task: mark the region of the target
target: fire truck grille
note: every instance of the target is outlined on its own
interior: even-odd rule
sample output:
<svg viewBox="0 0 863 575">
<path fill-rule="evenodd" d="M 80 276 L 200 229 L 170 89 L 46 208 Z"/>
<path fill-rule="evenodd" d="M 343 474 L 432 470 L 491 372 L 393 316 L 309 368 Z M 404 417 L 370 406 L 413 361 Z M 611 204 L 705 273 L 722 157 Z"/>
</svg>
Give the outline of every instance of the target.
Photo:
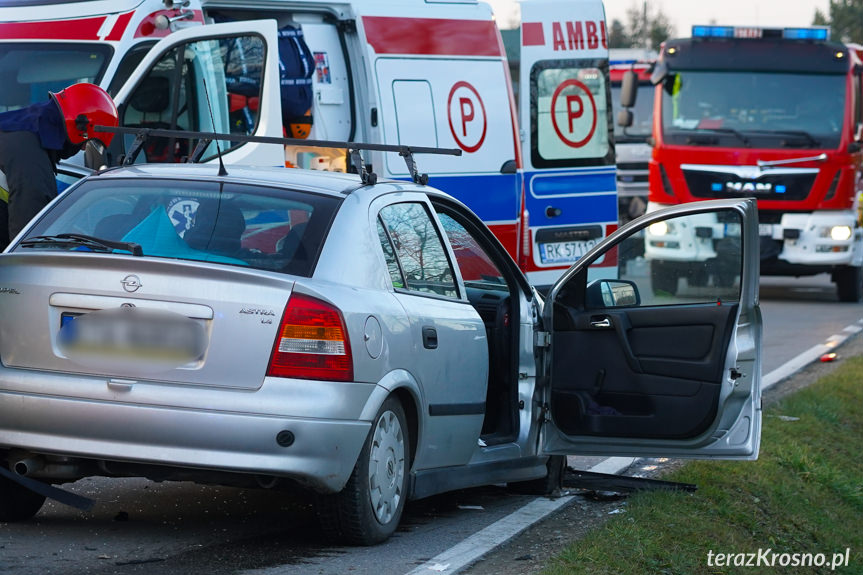
<svg viewBox="0 0 863 575">
<path fill-rule="evenodd" d="M 695 198 L 729 198 L 752 197 L 769 200 L 788 201 L 800 201 L 806 199 L 812 189 L 817 174 L 773 175 L 765 174 L 756 179 L 745 179 L 732 174 L 717 172 L 695 171 L 684 170 L 684 176 L 690 192 Z"/>
</svg>

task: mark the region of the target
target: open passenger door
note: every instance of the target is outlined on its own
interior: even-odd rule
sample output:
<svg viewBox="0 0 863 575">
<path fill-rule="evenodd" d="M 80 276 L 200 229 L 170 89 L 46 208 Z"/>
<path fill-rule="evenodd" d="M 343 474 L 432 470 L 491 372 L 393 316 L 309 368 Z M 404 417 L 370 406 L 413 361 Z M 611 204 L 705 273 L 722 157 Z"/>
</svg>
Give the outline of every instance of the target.
<svg viewBox="0 0 863 575">
<path fill-rule="evenodd" d="M 120 126 L 277 137 L 283 137 L 280 94 L 277 26 L 275 20 L 257 20 L 200 26 L 174 32 L 154 45 L 132 73 L 114 98 L 120 111 Z M 284 166 L 284 148 L 277 144 L 220 142 L 224 162 L 260 165 Z M 153 138 L 147 139 L 140 162 L 181 162 L 192 153 L 197 142 L 193 139 Z M 202 156 L 202 161 L 216 160 L 216 145 L 212 142 Z M 114 139 L 129 149 L 132 137 Z M 115 158 L 120 154 L 112 147 Z"/>
<path fill-rule="evenodd" d="M 548 412 L 542 431 L 542 447 L 545 454 L 586 454 L 744 459 L 756 459 L 759 450 L 761 418 L 761 316 L 758 304 L 759 244 L 756 203 L 750 199 L 695 202 L 654 212 L 640 218 L 613 234 L 569 269 L 553 287 L 543 311 L 544 332 L 537 343 L 546 347 L 540 380 Z M 649 256 L 666 250 L 680 255 L 675 263 L 681 275 L 673 291 L 651 277 Z M 616 262 L 617 278 L 589 281 L 589 270 L 597 262 Z"/>
</svg>

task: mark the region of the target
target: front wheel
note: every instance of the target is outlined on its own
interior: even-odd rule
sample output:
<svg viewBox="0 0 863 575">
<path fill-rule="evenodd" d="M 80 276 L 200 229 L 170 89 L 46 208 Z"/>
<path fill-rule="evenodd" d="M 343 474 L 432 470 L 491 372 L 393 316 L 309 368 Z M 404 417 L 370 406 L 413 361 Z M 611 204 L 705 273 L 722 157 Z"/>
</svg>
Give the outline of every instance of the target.
<svg viewBox="0 0 863 575">
<path fill-rule="evenodd" d="M 333 495 L 318 496 L 317 509 L 319 521 L 325 533 L 344 543 L 358 545 L 371 545 L 383 542 L 396 530 L 402 515 L 407 495 L 409 466 L 409 433 L 403 408 L 397 398 L 391 397 L 384 402 L 377 415 L 351 476 L 342 491 Z"/>
<path fill-rule="evenodd" d="M 834 274 L 834 280 L 836 284 L 838 299 L 843 302 L 860 302 L 863 298 L 863 268 L 859 267 L 848 266 L 837 270 Z"/>
</svg>

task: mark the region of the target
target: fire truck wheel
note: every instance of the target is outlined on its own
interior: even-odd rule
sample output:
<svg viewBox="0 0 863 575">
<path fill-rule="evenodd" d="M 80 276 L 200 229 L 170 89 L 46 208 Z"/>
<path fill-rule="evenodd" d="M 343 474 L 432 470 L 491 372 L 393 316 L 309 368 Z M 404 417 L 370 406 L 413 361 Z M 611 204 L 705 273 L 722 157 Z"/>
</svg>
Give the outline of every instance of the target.
<svg viewBox="0 0 863 575">
<path fill-rule="evenodd" d="M 678 288 L 679 271 L 673 267 L 666 264 L 665 262 L 655 260 L 651 262 L 651 280 L 654 293 L 664 292 L 668 295 L 673 296 L 677 294 Z"/>
<path fill-rule="evenodd" d="M 863 297 L 863 268 L 859 267 L 847 266 L 834 273 L 834 280 L 836 284 L 838 299 L 843 302 L 860 302 Z"/>
</svg>

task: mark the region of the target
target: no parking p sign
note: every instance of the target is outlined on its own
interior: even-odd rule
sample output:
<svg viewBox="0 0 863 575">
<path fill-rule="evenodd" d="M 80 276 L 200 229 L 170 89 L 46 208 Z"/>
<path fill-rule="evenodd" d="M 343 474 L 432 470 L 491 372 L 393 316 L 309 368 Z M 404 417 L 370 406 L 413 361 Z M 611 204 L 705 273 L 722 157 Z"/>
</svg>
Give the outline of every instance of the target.
<svg viewBox="0 0 863 575">
<path fill-rule="evenodd" d="M 597 119 L 597 112 L 596 103 L 590 89 L 583 83 L 576 79 L 570 79 L 561 83 L 554 92 L 551 102 L 551 121 L 556 134 L 561 141 L 566 145 L 573 148 L 581 148 L 590 141 L 596 131 Z"/>
</svg>

